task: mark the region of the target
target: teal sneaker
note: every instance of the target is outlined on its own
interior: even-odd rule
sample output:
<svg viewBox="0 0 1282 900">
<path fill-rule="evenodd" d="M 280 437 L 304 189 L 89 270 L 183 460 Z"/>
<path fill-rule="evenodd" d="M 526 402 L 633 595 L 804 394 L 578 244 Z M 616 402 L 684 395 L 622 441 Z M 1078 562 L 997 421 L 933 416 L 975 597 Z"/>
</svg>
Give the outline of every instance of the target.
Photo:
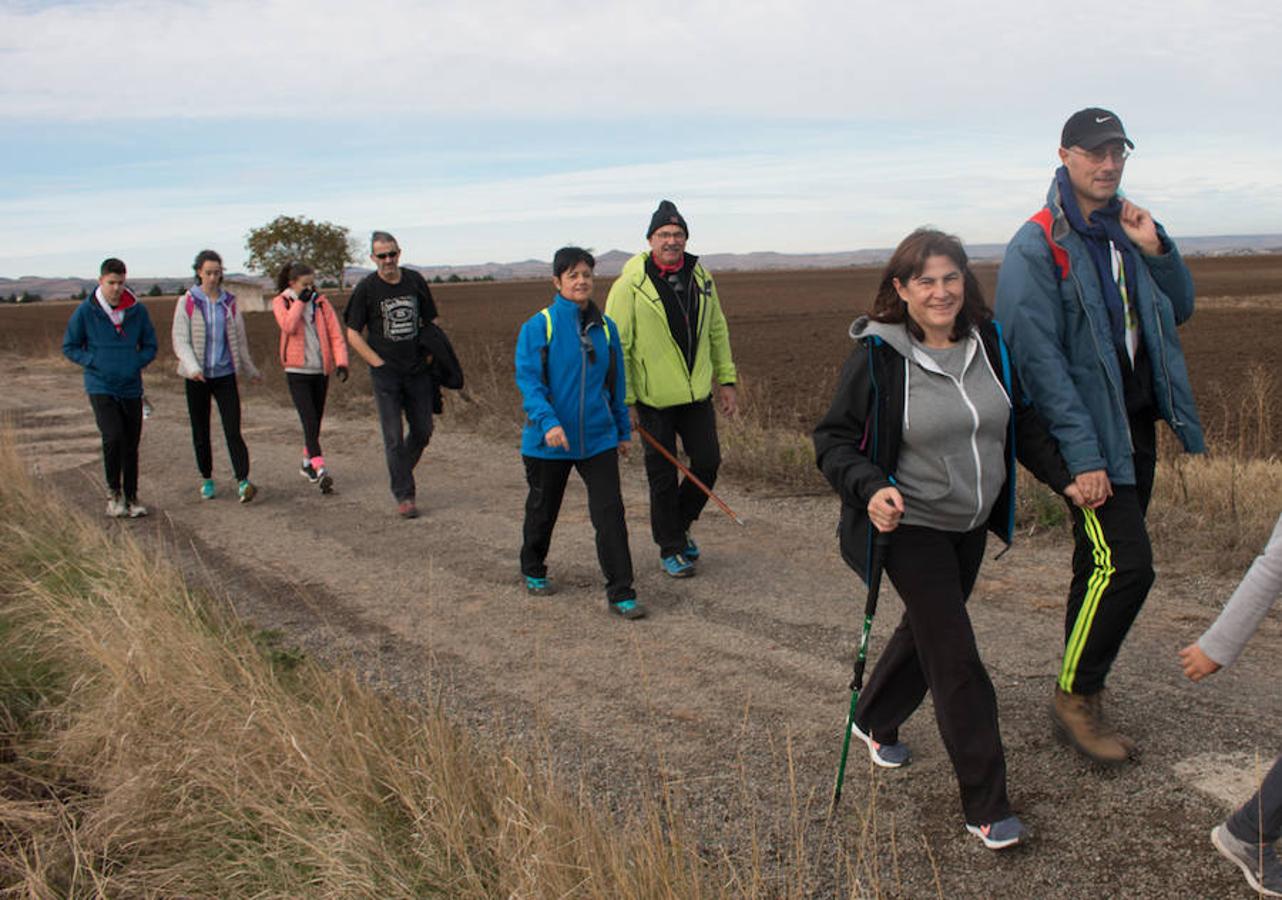
<svg viewBox="0 0 1282 900">
<path fill-rule="evenodd" d="M 609 603 L 610 611 L 619 616 L 625 619 L 632 620 L 643 618 L 646 614 L 645 608 L 634 598 L 631 598 L 623 600 Z"/>
<path fill-rule="evenodd" d="M 527 593 L 534 596 L 547 596 L 555 593 L 555 589 L 551 584 L 547 577 L 525 576 L 525 584 Z"/>
<path fill-rule="evenodd" d="M 661 557 L 661 564 L 667 575 L 676 578 L 692 577 L 695 573 L 695 567 L 681 552 L 667 557 Z"/>
<path fill-rule="evenodd" d="M 685 548 L 682 554 L 686 559 L 692 562 L 698 560 L 700 556 L 700 549 L 687 531 L 685 537 L 686 543 Z"/>
<path fill-rule="evenodd" d="M 247 479 L 238 482 L 238 494 L 239 502 L 244 503 L 252 502 L 257 492 L 256 487 Z"/>
<path fill-rule="evenodd" d="M 214 499 L 216 495 L 215 484 L 214 480 L 212 479 L 204 479 L 201 484 L 200 491 L 201 500 L 210 500 Z"/>
</svg>

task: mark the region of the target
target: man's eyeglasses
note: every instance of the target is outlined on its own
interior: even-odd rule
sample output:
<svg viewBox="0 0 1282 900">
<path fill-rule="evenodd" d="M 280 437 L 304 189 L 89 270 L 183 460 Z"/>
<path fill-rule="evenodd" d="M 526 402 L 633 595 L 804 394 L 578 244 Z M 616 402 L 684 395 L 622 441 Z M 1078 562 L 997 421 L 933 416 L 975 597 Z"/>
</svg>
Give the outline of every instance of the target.
<svg viewBox="0 0 1282 900">
<path fill-rule="evenodd" d="M 398 250 L 384 252 L 371 254 L 378 260 L 384 260 L 397 258 L 400 254 L 400 250 Z"/>
<path fill-rule="evenodd" d="M 1121 163 L 1127 160 L 1131 154 L 1131 150 L 1121 145 L 1114 145 L 1088 150 L 1077 147 L 1067 148 L 1072 152 L 1077 152 L 1096 164 L 1100 164 L 1111 158 L 1114 162 Z"/>
<path fill-rule="evenodd" d="M 657 231 L 651 236 L 664 241 L 671 241 L 684 240 L 688 237 L 683 231 L 677 230 L 668 230 L 666 231 Z"/>
</svg>

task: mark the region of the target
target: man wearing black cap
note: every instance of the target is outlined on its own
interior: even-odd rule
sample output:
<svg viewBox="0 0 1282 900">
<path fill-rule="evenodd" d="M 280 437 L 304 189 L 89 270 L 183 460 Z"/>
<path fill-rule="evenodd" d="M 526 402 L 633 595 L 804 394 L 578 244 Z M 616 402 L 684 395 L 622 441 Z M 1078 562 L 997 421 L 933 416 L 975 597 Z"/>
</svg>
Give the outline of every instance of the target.
<svg viewBox="0 0 1282 900">
<path fill-rule="evenodd" d="M 1145 516 L 1152 489 L 1156 457 L 1156 420 L 1165 419 L 1188 452 L 1202 452 L 1205 445 L 1176 328 L 1192 315 L 1195 297 L 1191 277 L 1173 242 L 1145 209 L 1123 198 L 1118 188 L 1132 144 L 1115 112 L 1091 107 L 1073 114 L 1062 129 L 1060 162 L 1044 207 L 1027 221 L 1008 245 L 998 279 L 996 309 L 1026 391 L 1048 424 L 1075 479 L 1071 509 L 1075 543 L 1065 628 L 1065 650 L 1051 711 L 1057 734 L 1089 758 L 1104 764 L 1121 764 L 1136 753 L 1135 742 L 1106 725 L 1101 714 L 1106 676 L 1155 578 Z"/>
<path fill-rule="evenodd" d="M 712 397 L 715 379 L 718 405 L 725 416 L 736 415 L 736 372 L 730 349 L 728 330 L 713 280 L 695 256 L 684 252 L 689 228 L 673 202 L 664 199 L 653 214 L 647 233 L 650 249 L 629 259 L 609 292 L 605 312 L 618 326 L 627 379 L 626 398 L 634 421 L 674 454 L 678 435 L 695 476 L 711 489 L 721 462 Z M 690 577 L 701 551 L 688 533 L 708 499 L 689 479 L 678 482 L 677 470 L 648 444 L 644 456 L 650 489 L 652 535 L 659 546 L 662 568 L 671 577 Z"/>
</svg>

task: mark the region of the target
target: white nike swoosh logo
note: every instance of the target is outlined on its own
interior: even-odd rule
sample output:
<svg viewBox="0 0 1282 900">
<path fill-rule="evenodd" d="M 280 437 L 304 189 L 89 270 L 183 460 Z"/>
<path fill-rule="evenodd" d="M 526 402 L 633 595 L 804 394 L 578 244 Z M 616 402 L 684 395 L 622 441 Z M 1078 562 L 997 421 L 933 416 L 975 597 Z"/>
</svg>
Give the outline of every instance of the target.
<svg viewBox="0 0 1282 900">
<path fill-rule="evenodd" d="M 1102 118 L 1098 118 L 1098 117 L 1094 120 L 1096 124 L 1100 124 L 1108 121 L 1113 117 L 1107 116 Z"/>
</svg>

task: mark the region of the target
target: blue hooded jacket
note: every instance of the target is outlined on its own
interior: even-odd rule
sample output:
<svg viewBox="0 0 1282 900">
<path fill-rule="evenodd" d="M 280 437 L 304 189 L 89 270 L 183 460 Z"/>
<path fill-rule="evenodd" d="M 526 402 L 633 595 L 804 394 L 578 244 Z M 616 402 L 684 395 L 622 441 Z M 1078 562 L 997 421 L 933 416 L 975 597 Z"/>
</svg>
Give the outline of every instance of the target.
<svg viewBox="0 0 1282 900">
<path fill-rule="evenodd" d="M 1065 215 L 1057 183 L 1053 179 L 1041 217 L 1047 230 L 1034 218 L 1025 223 L 1008 244 L 998 277 L 995 307 L 1026 393 L 1047 422 L 1072 475 L 1103 469 L 1114 484 L 1136 484 L 1132 445 L 1121 371 L 1099 275 L 1084 241 L 1071 227 Z M 1159 224 L 1158 233 L 1164 252 L 1160 257 L 1139 253 L 1137 292 L 1132 299 L 1152 369 L 1155 399 L 1160 417 L 1168 423 L 1188 452 L 1204 452 L 1205 443 L 1176 326 L 1190 319 L 1194 309 L 1194 288 L 1190 274 L 1173 242 Z"/>
<path fill-rule="evenodd" d="M 550 307 L 526 320 L 519 333 L 515 356 L 516 382 L 521 392 L 527 420 L 522 435 L 522 455 L 550 459 L 584 459 L 603 453 L 630 439 L 630 422 L 624 400 L 626 389 L 622 352 L 617 326 L 590 303 L 585 334 L 592 353 L 580 338 L 580 307 L 558 294 Z M 548 447 L 543 439 L 547 431 L 559 425 L 564 429 L 571 449 Z M 612 391 L 607 391 L 607 373 L 612 358 L 615 364 Z"/>
<path fill-rule="evenodd" d="M 143 396 L 142 369 L 155 359 L 158 350 L 157 339 L 148 311 L 136 298 L 124 311 L 124 318 L 119 333 L 93 293 L 73 311 L 63 338 L 62 351 L 67 358 L 84 368 L 84 383 L 87 394 L 107 395 L 121 399 L 134 399 Z"/>
</svg>

